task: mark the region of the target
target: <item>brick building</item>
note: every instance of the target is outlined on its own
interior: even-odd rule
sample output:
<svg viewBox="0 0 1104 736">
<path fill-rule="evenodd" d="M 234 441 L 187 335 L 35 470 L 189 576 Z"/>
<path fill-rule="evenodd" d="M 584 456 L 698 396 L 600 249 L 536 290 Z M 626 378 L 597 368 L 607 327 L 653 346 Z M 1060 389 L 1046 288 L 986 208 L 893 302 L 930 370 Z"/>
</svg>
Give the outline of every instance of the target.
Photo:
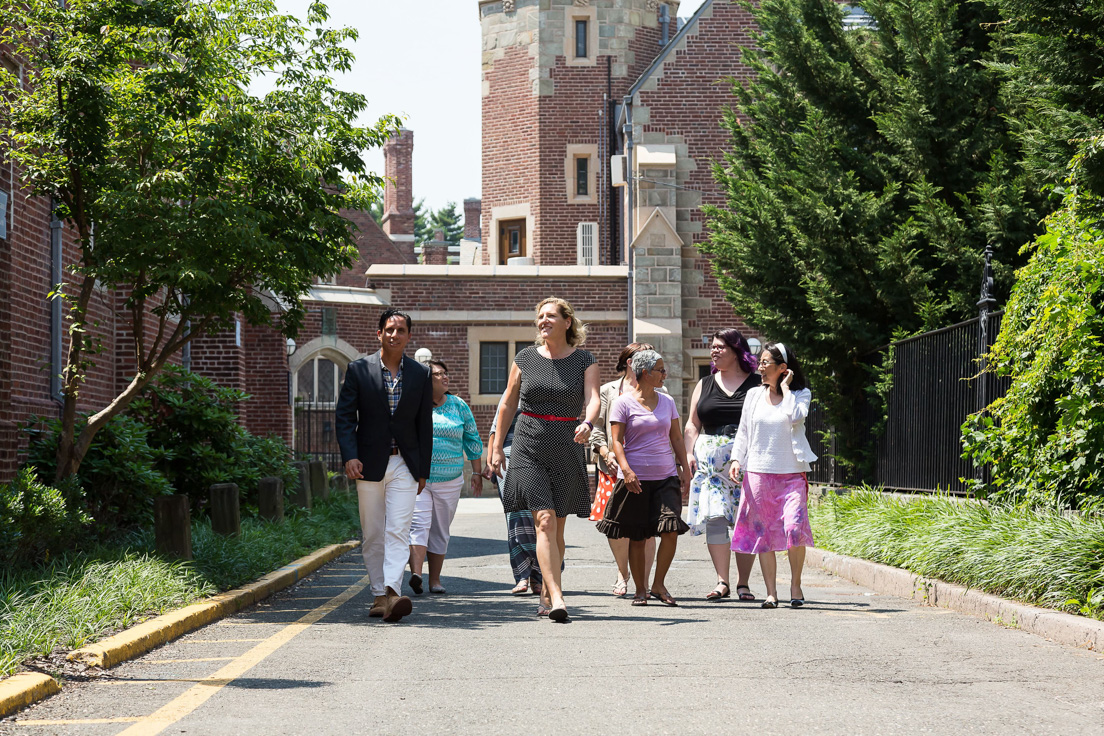
<svg viewBox="0 0 1104 736">
<path fill-rule="evenodd" d="M 318 283 L 307 298 L 308 318 L 292 349 L 276 331 L 240 324 L 231 333 L 200 339 L 180 359 L 191 368 L 251 393 L 242 415 L 249 430 L 296 438 L 300 450 L 333 448 L 332 407 L 347 363 L 378 348 L 375 333 L 379 313 L 389 304 L 408 310 L 416 321 L 410 352 L 426 347 L 449 364 L 453 390 L 470 403 L 484 431 L 503 388 L 512 355 L 534 339 L 533 305 L 549 294 L 569 299 L 591 329 L 587 346 L 600 360 L 603 380 L 611 379 L 617 353 L 629 340 L 650 340 L 662 351 L 671 374 L 668 387 L 683 403 L 709 361 L 702 337 L 723 326 L 745 326 L 726 303 L 698 246 L 707 236 L 700 205 L 724 202 L 709 171 L 727 141 L 719 125 L 723 108 L 734 100 L 724 79 L 749 76 L 740 56 L 754 26 L 748 12 L 726 0 L 707 0 L 690 20 L 677 20 L 678 0 L 471 0 L 482 29 L 483 193 L 464 201 L 465 233 L 457 254 L 442 243 L 426 244 L 420 263 L 414 242 L 413 132 L 404 131 L 385 145 L 386 191 L 381 225 L 364 212 L 346 213 L 358 228 L 359 262 L 329 283 Z M 19 190 L 19 172 L 6 163 L 0 169 L 0 191 L 8 193 L 6 231 L 0 238 L 0 481 L 14 470 L 20 441 L 15 426 L 32 414 L 57 414 L 52 383 L 65 344 L 61 312 L 45 299 L 61 265 L 75 257 L 62 228 L 50 226 L 49 206 Z M 129 379 L 124 325 L 116 319 L 121 296 L 105 292 L 97 303 L 105 349 L 86 387 L 87 404 L 100 406 Z"/>
</svg>

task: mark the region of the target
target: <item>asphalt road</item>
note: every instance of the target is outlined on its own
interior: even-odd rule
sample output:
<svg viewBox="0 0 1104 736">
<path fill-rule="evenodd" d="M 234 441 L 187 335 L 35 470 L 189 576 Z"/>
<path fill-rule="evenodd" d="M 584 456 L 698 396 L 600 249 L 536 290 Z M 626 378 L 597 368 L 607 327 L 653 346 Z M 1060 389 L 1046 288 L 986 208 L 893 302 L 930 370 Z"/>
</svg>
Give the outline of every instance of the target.
<svg viewBox="0 0 1104 736">
<path fill-rule="evenodd" d="M 561 626 L 535 616 L 535 597 L 512 598 L 503 519 L 492 501 L 463 500 L 444 576 L 448 595 L 414 597 L 414 614 L 397 625 L 366 617 L 371 600 L 358 553 L 351 553 L 262 605 L 198 631 L 84 683 L 69 683 L 61 694 L 0 723 L 0 734 L 234 734 L 581 733 L 990 734 L 1104 734 L 1104 656 L 1057 645 L 999 625 L 881 595 L 812 569 L 806 575 L 807 608 L 767 610 L 730 600 L 715 605 L 700 599 L 714 582 L 703 539 L 683 537 L 668 586 L 682 606 L 634 608 L 609 594 L 615 574 L 605 541 L 586 520 L 569 519 L 566 585 L 572 623 Z M 753 590 L 763 596 L 762 581 L 753 577 Z"/>
</svg>

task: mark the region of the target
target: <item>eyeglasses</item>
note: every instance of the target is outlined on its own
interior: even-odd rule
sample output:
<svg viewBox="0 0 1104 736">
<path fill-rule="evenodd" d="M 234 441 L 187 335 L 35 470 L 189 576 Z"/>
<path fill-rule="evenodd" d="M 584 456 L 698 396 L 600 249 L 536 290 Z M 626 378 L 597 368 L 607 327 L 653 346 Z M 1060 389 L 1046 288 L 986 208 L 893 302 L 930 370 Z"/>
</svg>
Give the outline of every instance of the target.
<svg viewBox="0 0 1104 736">
<path fill-rule="evenodd" d="M 431 373 L 432 377 L 439 378 L 447 378 L 448 374 L 444 372 L 438 371 Z"/>
<path fill-rule="evenodd" d="M 657 369 L 653 369 L 653 370 L 662 374 L 663 375 L 667 375 L 667 372 L 668 373 L 666 368 L 659 368 Z"/>
</svg>

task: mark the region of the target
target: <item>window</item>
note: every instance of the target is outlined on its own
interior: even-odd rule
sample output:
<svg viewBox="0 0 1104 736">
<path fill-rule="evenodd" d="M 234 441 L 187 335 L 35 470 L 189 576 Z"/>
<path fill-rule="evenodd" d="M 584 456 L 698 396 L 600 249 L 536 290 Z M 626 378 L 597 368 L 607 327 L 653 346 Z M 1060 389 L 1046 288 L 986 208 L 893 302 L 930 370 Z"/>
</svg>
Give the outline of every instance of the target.
<svg viewBox="0 0 1104 736">
<path fill-rule="evenodd" d="M 563 54 L 566 66 L 596 66 L 598 62 L 599 42 L 599 28 L 597 8 L 577 3 L 567 5 L 564 9 L 563 42 Z"/>
<path fill-rule="evenodd" d="M 577 227 L 577 263 L 581 266 L 597 266 L 597 237 L 598 227 L 597 223 L 580 223 Z"/>
<path fill-rule="evenodd" d="M 479 393 L 484 394 L 501 394 L 506 390 L 509 371 L 509 342 L 481 342 L 480 347 L 480 353 L 479 374 L 480 378 Z"/>
<path fill-rule="evenodd" d="M 589 158 L 585 156 L 576 156 L 575 160 L 576 176 L 576 196 L 581 197 L 585 197 L 589 196 Z"/>
<path fill-rule="evenodd" d="M 343 370 L 334 362 L 324 357 L 317 357 L 306 362 L 299 368 L 296 378 L 296 401 L 311 404 L 336 404 L 344 374 Z"/>
<path fill-rule="evenodd" d="M 568 144 L 565 151 L 565 167 L 566 193 L 569 204 L 593 204 L 597 202 L 596 162 L 598 158 L 598 144 Z"/>
<path fill-rule="evenodd" d="M 499 245 L 500 253 L 499 264 L 505 264 L 509 258 L 527 257 L 526 236 L 526 220 L 524 219 L 504 220 L 499 222 Z"/>
<path fill-rule="evenodd" d="M 321 309 L 321 334 L 327 336 L 337 336 L 336 309 L 331 307 L 326 307 Z"/>
</svg>

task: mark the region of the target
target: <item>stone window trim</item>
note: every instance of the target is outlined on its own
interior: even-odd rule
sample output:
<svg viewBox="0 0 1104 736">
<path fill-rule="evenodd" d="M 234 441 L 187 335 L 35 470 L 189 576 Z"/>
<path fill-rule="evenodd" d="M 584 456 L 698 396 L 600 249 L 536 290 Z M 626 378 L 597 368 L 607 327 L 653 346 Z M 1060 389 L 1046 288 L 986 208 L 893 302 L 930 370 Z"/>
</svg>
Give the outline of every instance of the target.
<svg viewBox="0 0 1104 736">
<path fill-rule="evenodd" d="M 497 263 L 500 254 L 499 231 L 499 225 L 501 221 L 520 219 L 524 218 L 526 222 L 526 235 L 525 239 L 527 251 L 526 256 L 533 257 L 533 239 L 535 220 L 529 203 L 516 204 L 493 207 L 491 211 L 491 218 L 490 229 L 488 233 L 488 251 L 492 264 Z"/>
<path fill-rule="evenodd" d="M 507 355 L 511 365 L 514 357 L 519 350 L 534 343 L 537 330 L 531 321 L 529 324 L 513 326 L 488 325 L 484 326 L 469 326 L 467 332 L 467 338 L 469 353 L 468 388 L 472 406 L 497 406 L 501 398 L 501 393 L 487 394 L 480 393 L 481 383 L 481 369 L 480 360 L 482 343 L 508 343 Z"/>
<path fill-rule="evenodd" d="M 599 38 L 597 8 L 588 6 L 568 5 L 565 9 L 564 38 L 563 54 L 566 66 L 597 66 L 598 52 Z M 576 57 L 576 41 L 575 30 L 577 21 L 587 21 L 587 36 L 586 43 L 587 57 Z"/>
<path fill-rule="evenodd" d="M 566 146 L 565 163 L 565 172 L 567 203 L 572 204 L 597 204 L 597 190 L 598 144 L 571 144 Z M 577 192 L 577 161 L 580 157 L 589 159 L 587 170 L 588 184 L 586 196 L 579 196 Z"/>
</svg>

